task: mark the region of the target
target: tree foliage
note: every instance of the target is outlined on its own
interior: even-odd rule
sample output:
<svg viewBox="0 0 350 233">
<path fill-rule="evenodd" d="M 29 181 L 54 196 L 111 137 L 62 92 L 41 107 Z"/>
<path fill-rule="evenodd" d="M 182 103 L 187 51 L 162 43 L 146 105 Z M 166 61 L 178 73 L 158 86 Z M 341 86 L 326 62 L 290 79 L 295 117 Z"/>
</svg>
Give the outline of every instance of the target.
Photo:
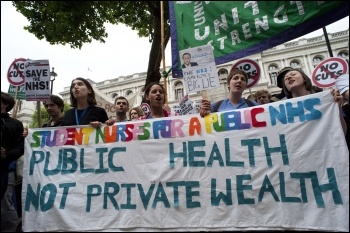
<svg viewBox="0 0 350 233">
<path fill-rule="evenodd" d="M 32 116 L 32 123 L 28 126 L 31 128 L 40 128 L 38 124 L 38 112 L 39 111 L 35 110 L 33 115 Z M 43 124 L 49 121 L 49 116 L 44 106 L 41 106 L 41 123 Z M 69 109 L 72 107 L 68 104 L 69 103 L 64 102 L 64 109 L 63 114 Z"/>
<path fill-rule="evenodd" d="M 149 83 L 155 81 L 159 81 L 161 77 L 160 66 L 162 60 L 161 15 L 161 7 L 159 1 L 12 1 L 13 7 L 28 19 L 29 25 L 24 27 L 24 29 L 35 35 L 39 39 L 45 39 L 51 44 L 69 44 L 72 48 L 81 49 L 84 43 L 90 43 L 95 40 L 105 43 L 105 40 L 108 36 L 104 23 L 118 24 L 121 23 L 126 25 L 137 31 L 140 37 L 148 37 L 152 43 L 150 53 L 147 73 L 147 77 L 145 81 L 145 86 Z M 168 1 L 163 1 L 164 21 L 164 50 L 170 38 L 169 12 Z"/>
</svg>

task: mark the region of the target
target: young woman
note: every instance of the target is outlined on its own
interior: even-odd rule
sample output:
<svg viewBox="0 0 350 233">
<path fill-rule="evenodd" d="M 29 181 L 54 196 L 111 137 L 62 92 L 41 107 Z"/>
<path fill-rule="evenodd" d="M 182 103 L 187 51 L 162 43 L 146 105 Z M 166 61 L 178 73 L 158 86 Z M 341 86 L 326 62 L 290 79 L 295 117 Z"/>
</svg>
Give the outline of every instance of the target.
<svg viewBox="0 0 350 233">
<path fill-rule="evenodd" d="M 245 108 L 252 106 L 259 105 L 255 101 L 249 100 L 242 98 L 243 91 L 246 89 L 249 75 L 245 71 L 238 69 L 235 70 L 231 71 L 227 78 L 227 87 L 229 91 L 229 96 L 223 100 L 211 104 L 211 102 L 207 100 L 202 100 L 199 113 L 201 117 L 204 117 L 212 112 L 218 112 L 238 109 Z"/>
<path fill-rule="evenodd" d="M 103 108 L 96 106 L 97 104 L 94 91 L 90 83 L 84 78 L 78 77 L 72 81 L 70 91 L 70 100 L 72 108 L 67 111 L 64 116 L 62 122 L 61 126 L 82 125 L 89 125 L 96 128 L 101 126 L 102 124 L 108 120 L 108 116 L 106 112 Z"/>
<path fill-rule="evenodd" d="M 129 120 L 131 121 L 135 121 L 139 119 L 140 117 L 144 116 L 144 114 L 143 110 L 139 107 L 134 107 L 130 109 L 129 114 Z"/>
<path fill-rule="evenodd" d="M 151 111 L 145 116 L 140 117 L 139 119 L 151 119 L 156 118 L 167 117 L 171 114 L 165 110 L 163 108 L 165 101 L 165 94 L 164 87 L 160 84 L 156 82 L 151 82 L 145 89 L 145 97 L 149 102 Z"/>
<path fill-rule="evenodd" d="M 290 70 L 286 72 L 282 78 L 282 84 L 284 92 L 287 98 L 294 98 L 303 96 L 315 93 L 315 91 L 312 86 L 311 80 L 302 70 L 298 69 L 290 69 Z M 333 89 L 332 88 L 331 92 L 334 97 L 334 100 L 338 103 L 339 107 L 339 111 L 340 115 L 339 115 L 341 123 L 343 130 L 345 136 L 347 131 L 347 126 L 343 116 L 342 107 L 343 97 L 339 92 L 339 90 Z"/>
</svg>

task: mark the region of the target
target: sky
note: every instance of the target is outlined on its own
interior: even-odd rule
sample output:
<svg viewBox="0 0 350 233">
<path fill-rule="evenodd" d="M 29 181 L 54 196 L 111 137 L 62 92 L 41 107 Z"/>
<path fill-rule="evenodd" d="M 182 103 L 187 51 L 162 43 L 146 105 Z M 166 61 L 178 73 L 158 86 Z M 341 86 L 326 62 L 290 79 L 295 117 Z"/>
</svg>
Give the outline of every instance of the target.
<svg viewBox="0 0 350 233">
<path fill-rule="evenodd" d="M 1 91 L 8 92 L 9 83 L 7 77 L 8 68 L 15 59 L 22 58 L 37 60 L 48 59 L 51 67 L 58 74 L 53 85 L 53 94 L 57 95 L 64 90 L 64 87 L 70 86 L 70 81 L 76 77 L 82 77 L 91 79 L 97 82 L 147 71 L 149 56 L 151 45 L 147 37 L 140 38 L 137 34 L 137 32 L 122 24 L 116 25 L 106 24 L 106 31 L 109 36 L 105 39 L 107 43 L 101 43 L 97 41 L 83 44 L 82 49 L 73 49 L 68 45 L 50 45 L 45 39 L 41 40 L 37 39 L 34 35 L 23 29 L 23 27 L 29 25 L 28 20 L 21 14 L 15 10 L 10 1 L 1 1 Z M 349 16 L 325 27 L 328 33 L 332 33 L 349 29 Z M 165 62 L 166 66 L 171 66 L 171 46 L 170 41 L 165 51 Z M 302 37 L 307 38 L 323 35 L 322 28 Z"/>
</svg>

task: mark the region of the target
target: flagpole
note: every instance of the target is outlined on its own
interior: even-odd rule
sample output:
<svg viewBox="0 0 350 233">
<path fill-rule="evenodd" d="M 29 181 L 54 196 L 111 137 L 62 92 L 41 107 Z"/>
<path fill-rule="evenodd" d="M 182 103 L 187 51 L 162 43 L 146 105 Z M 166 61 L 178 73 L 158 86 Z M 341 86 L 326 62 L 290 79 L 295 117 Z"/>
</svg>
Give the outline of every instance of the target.
<svg viewBox="0 0 350 233">
<path fill-rule="evenodd" d="M 330 57 L 333 57 L 333 54 L 330 44 L 327 31 L 325 26 L 324 28 L 323 26 L 323 31 L 325 38 L 328 51 L 330 55 Z"/>
<path fill-rule="evenodd" d="M 166 73 L 165 56 L 164 49 L 165 51 L 164 44 L 164 12 L 163 7 L 164 9 L 163 1 L 160 1 L 161 15 L 161 47 L 162 57 L 163 75 L 164 80 L 165 98 L 165 103 L 167 106 L 168 102 L 167 85 L 166 79 L 167 79 Z"/>
</svg>

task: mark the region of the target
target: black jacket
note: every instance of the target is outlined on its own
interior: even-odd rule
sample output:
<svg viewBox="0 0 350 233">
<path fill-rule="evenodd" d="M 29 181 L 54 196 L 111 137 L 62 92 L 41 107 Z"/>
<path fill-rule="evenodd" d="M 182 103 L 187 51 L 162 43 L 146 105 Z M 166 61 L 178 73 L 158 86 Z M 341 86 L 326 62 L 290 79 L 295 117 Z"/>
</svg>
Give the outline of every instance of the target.
<svg viewBox="0 0 350 233">
<path fill-rule="evenodd" d="M 1 165 L 1 171 L 8 171 L 9 166 L 10 162 L 16 160 L 24 154 L 24 143 L 23 130 L 24 130 L 22 122 L 16 119 L 10 117 L 8 113 L 1 113 L 1 147 L 5 148 L 6 152 L 6 158 L 1 158 L 0 167 Z"/>
<path fill-rule="evenodd" d="M 108 116 L 106 112 L 103 108 L 96 106 L 89 106 L 86 112 L 79 122 L 79 124 L 77 124 L 75 112 L 76 108 L 72 108 L 70 109 L 64 114 L 63 119 L 61 123 L 61 126 L 83 125 L 89 125 L 90 122 L 94 121 L 98 121 L 102 123 L 104 123 L 108 120 Z"/>
</svg>

